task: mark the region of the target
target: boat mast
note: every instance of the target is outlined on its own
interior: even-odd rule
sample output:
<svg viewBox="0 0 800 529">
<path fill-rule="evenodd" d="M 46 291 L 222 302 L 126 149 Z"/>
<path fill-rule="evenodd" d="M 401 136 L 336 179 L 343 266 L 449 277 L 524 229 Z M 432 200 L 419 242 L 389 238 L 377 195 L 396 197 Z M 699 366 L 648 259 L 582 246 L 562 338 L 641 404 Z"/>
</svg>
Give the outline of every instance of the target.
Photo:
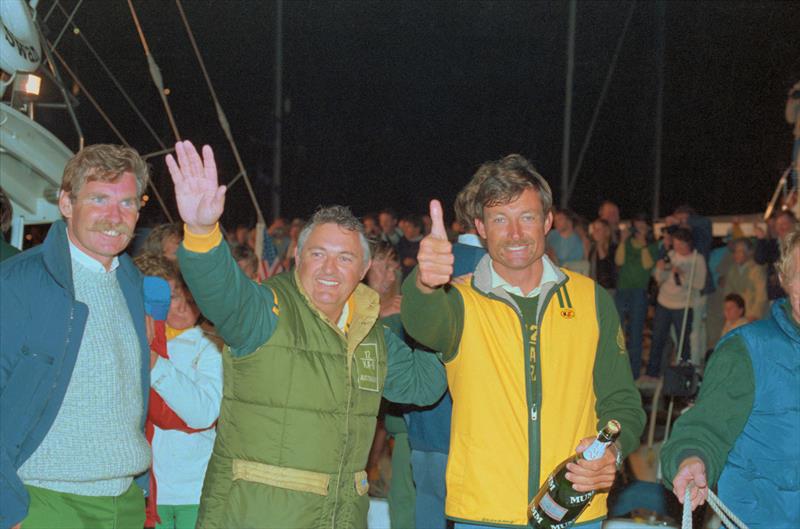
<svg viewBox="0 0 800 529">
<path fill-rule="evenodd" d="M 271 182 L 271 207 L 273 220 L 281 216 L 281 181 L 282 159 L 282 128 L 283 106 L 283 33 L 282 21 L 283 17 L 283 0 L 278 0 L 274 3 L 276 8 L 275 23 L 275 55 L 274 62 L 275 66 L 274 131 L 273 170 Z"/>
<path fill-rule="evenodd" d="M 569 19 L 567 41 L 567 67 L 565 85 L 565 107 L 564 112 L 561 175 L 561 183 L 560 206 L 566 208 L 569 202 L 569 173 L 570 151 L 571 122 L 573 91 L 573 84 L 575 57 L 575 40 L 577 0 L 570 0 L 569 5 Z"/>
<path fill-rule="evenodd" d="M 655 112 L 654 161 L 652 217 L 654 221 L 660 217 L 661 162 L 662 158 L 663 124 L 664 75 L 665 65 L 665 12 L 666 6 L 664 0 L 657 0 L 656 7 L 656 48 L 657 70 L 657 96 Z"/>
</svg>

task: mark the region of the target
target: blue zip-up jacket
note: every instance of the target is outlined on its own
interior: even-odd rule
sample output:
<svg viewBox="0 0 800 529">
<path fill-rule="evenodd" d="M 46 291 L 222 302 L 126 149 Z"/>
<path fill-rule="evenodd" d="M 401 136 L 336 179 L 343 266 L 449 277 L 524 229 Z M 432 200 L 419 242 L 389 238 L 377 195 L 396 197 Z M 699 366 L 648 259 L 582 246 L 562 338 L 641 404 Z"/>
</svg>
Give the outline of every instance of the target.
<svg viewBox="0 0 800 529">
<path fill-rule="evenodd" d="M 64 221 L 57 221 L 51 227 L 43 244 L 0 263 L 0 528 L 12 527 L 27 517 L 29 498 L 17 471 L 39 446 L 54 422 L 68 386 L 80 346 L 89 311 L 88 307 L 75 299 L 68 238 Z M 131 314 L 141 345 L 141 381 L 144 409 L 142 427 L 146 416 L 150 379 L 149 375 L 150 353 L 145 328 L 142 277 L 129 257 L 123 254 L 119 258 L 119 266 L 115 273 Z M 135 480 L 146 492 L 149 477 L 146 473 Z"/>
<path fill-rule="evenodd" d="M 729 453 L 718 483 L 720 497 L 742 521 L 752 528 L 795 528 L 800 526 L 800 394 L 800 334 L 788 315 L 785 305 L 788 301 L 783 300 L 773 303 L 771 317 L 737 329 L 727 335 L 726 340 L 738 335 L 744 340 L 751 360 L 755 383 L 755 392 L 753 406 L 748 420 Z"/>
</svg>

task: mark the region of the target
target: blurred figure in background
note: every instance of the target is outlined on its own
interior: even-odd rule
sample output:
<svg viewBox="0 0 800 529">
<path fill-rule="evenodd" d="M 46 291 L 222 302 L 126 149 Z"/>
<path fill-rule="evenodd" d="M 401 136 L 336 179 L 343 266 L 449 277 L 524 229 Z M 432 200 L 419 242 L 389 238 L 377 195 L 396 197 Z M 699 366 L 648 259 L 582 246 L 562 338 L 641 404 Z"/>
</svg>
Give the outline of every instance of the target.
<svg viewBox="0 0 800 529">
<path fill-rule="evenodd" d="M 724 324 L 719 338 L 724 336 L 732 330 L 750 322 L 745 316 L 746 310 L 746 302 L 740 295 L 733 293 L 726 295 L 723 304 L 723 312 Z"/>
<path fill-rule="evenodd" d="M 610 228 L 612 241 L 613 241 L 616 247 L 620 242 L 620 229 L 619 225 L 620 221 L 620 212 L 617 204 L 609 200 L 604 200 L 598 209 L 598 218 L 607 222 Z"/>
<path fill-rule="evenodd" d="M 615 261 L 616 244 L 613 242 L 611 228 L 609 224 L 606 220 L 600 218 L 593 222 L 590 230 L 592 242 L 588 253 L 590 266 L 590 276 L 601 286 L 608 290 L 610 294 L 614 295 L 617 283 L 617 269 Z"/>
<path fill-rule="evenodd" d="M 0 262 L 19 253 L 20 250 L 8 243 L 5 238 L 6 232 L 10 229 L 12 220 L 13 212 L 12 206 L 10 201 L 1 187 L 0 190 Z"/>
<path fill-rule="evenodd" d="M 398 220 L 396 212 L 392 209 L 386 208 L 380 212 L 378 217 L 381 230 L 381 239 L 391 244 L 396 247 L 400 239 L 403 235 L 402 231 L 398 228 Z"/>
<path fill-rule="evenodd" d="M 295 264 L 295 253 L 299 236 L 305 224 L 305 220 L 298 218 L 294 218 L 291 223 L 288 230 L 288 240 L 289 242 L 284 254 L 283 263 L 283 270 L 290 270 L 294 268 Z"/>
<path fill-rule="evenodd" d="M 760 265 L 767 265 L 767 297 L 771 301 L 785 297 L 785 292 L 781 286 L 775 265 L 780 256 L 780 240 L 790 233 L 795 225 L 796 219 L 792 212 L 787 210 L 782 210 L 773 214 L 770 223 L 772 227 L 765 230 L 756 225 L 754 229 L 757 240 L 754 255 L 754 262 Z"/>
<path fill-rule="evenodd" d="M 618 268 L 617 289 L 615 293 L 615 301 L 625 332 L 633 377 L 637 380 L 641 373 L 642 343 L 648 305 L 647 290 L 657 254 L 657 246 L 652 240 L 651 229 L 645 214 L 637 214 L 632 220 L 632 229 L 623 229 L 620 234 L 620 243 L 615 252 L 615 263 Z"/>
<path fill-rule="evenodd" d="M 372 213 L 368 213 L 362 217 L 362 222 L 364 226 L 365 231 L 365 235 L 370 239 L 376 239 L 380 237 L 381 231 L 377 216 Z"/>
<path fill-rule="evenodd" d="M 166 223 L 154 227 L 147 236 L 139 251 L 140 254 L 145 253 L 153 255 L 162 255 L 171 261 L 176 262 L 177 260 L 176 253 L 183 236 L 183 226 L 179 223 Z"/>
<path fill-rule="evenodd" d="M 572 270 L 576 268 L 574 265 L 585 259 L 584 246 L 583 241 L 574 228 L 575 218 L 574 214 L 568 209 L 559 209 L 554 212 L 553 229 L 547 235 L 546 240 L 547 244 L 553 251 L 559 265 Z M 588 270 L 574 270 L 588 275 Z"/>
<path fill-rule="evenodd" d="M 750 322 L 760 319 L 767 313 L 768 307 L 765 267 L 754 262 L 752 258 L 752 244 L 749 239 L 743 238 L 734 240 L 731 258 L 732 261 L 720 278 L 720 286 L 723 296 L 732 293 L 738 294 L 744 299 L 746 308 L 746 317 Z"/>
<path fill-rule="evenodd" d="M 678 345 L 675 350 L 681 350 L 681 356 L 677 361 L 689 361 L 692 357 L 692 347 L 689 339 L 693 323 L 693 301 L 699 294 L 706 280 L 706 261 L 699 252 L 695 252 L 692 246 L 692 236 L 689 229 L 681 227 L 673 231 L 669 240 L 665 239 L 666 255 L 657 261 L 653 274 L 659 286 L 656 310 L 653 323 L 653 335 L 649 361 L 645 380 L 652 381 L 661 377 L 665 366 L 663 361 L 667 354 L 666 347 L 670 334 L 670 328 L 674 329 L 678 341 L 680 341 L 684 313 L 689 302 L 683 346 Z M 691 283 L 692 267 L 695 272 Z"/>
<path fill-rule="evenodd" d="M 793 134 L 794 138 L 792 156 L 792 176 L 794 192 L 794 210 L 796 215 L 800 210 L 800 197 L 797 196 L 800 191 L 800 80 L 788 92 L 785 111 L 785 117 L 788 123 L 793 125 Z"/>
<path fill-rule="evenodd" d="M 707 217 L 700 215 L 690 205 L 682 205 L 675 210 L 672 216 L 677 222 L 679 226 L 689 228 L 692 238 L 692 246 L 705 259 L 705 282 L 700 292 L 693 296 L 693 319 L 691 329 L 690 340 L 692 355 L 691 360 L 696 365 L 701 365 L 704 358 L 702 354 L 706 344 L 706 328 L 707 298 L 714 288 L 708 264 L 713 241 L 711 220 Z"/>
<path fill-rule="evenodd" d="M 423 237 L 423 230 L 424 226 L 421 217 L 415 214 L 409 214 L 404 216 L 400 224 L 403 235 L 399 240 L 395 246 L 401 267 L 402 277 L 405 278 L 417 264 L 417 255 L 419 248 L 419 244 Z"/>
</svg>

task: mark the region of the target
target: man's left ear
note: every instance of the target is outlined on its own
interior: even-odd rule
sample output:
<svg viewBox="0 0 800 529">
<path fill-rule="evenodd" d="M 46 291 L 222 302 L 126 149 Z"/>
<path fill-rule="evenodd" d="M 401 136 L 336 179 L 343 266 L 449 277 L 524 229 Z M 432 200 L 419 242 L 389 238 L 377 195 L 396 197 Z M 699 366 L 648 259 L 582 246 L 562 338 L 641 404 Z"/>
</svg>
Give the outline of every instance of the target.
<svg viewBox="0 0 800 529">
<path fill-rule="evenodd" d="M 59 193 L 58 203 L 59 209 L 62 215 L 67 219 L 71 218 L 72 214 L 72 201 L 69 195 L 66 191 L 62 190 Z"/>
</svg>

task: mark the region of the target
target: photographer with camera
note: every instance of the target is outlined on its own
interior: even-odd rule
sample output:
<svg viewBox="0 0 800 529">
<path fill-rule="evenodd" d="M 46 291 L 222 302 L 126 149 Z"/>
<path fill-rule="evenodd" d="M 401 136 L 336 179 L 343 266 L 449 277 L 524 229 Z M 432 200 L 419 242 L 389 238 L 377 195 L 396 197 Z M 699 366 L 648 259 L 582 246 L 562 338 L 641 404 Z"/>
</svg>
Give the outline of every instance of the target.
<svg viewBox="0 0 800 529">
<path fill-rule="evenodd" d="M 681 337 L 681 328 L 684 318 L 684 312 L 688 310 L 686 321 L 686 328 L 683 337 L 682 360 L 687 361 L 691 358 L 691 349 L 689 337 L 691 333 L 693 312 L 692 299 L 699 295 L 706 281 L 706 262 L 704 256 L 693 249 L 691 230 L 684 227 L 669 226 L 664 238 L 664 247 L 665 253 L 656 263 L 653 275 L 659 287 L 656 309 L 653 324 L 653 338 L 646 375 L 642 377 L 645 381 L 656 381 L 663 373 L 663 363 L 664 351 L 671 327 L 674 327 L 677 336 Z"/>
</svg>

